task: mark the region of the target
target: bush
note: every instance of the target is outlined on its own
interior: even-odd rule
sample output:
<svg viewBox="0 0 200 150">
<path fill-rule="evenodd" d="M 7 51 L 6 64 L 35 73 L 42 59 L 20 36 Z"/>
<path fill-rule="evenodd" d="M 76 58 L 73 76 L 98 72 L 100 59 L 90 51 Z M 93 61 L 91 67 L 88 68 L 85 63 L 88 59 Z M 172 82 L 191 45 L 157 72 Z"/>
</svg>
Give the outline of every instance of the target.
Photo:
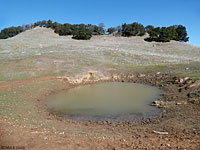
<svg viewBox="0 0 200 150">
<path fill-rule="evenodd" d="M 74 29 L 73 36 L 72 38 L 74 39 L 81 40 L 87 40 L 91 39 L 92 35 L 92 33 L 88 30 L 90 29 L 82 28 L 77 28 L 75 31 Z"/>
<path fill-rule="evenodd" d="M 160 27 L 155 28 L 149 27 L 151 26 L 146 27 L 146 31 L 148 32 L 150 37 L 145 39 L 147 41 L 165 42 L 169 42 L 171 40 L 182 41 L 187 42 L 189 38 L 187 36 L 187 32 L 185 27 L 181 25 L 174 25 L 176 26 L 164 27 L 160 28 Z"/>
<path fill-rule="evenodd" d="M 24 28 L 20 26 L 16 27 L 12 27 L 3 29 L 0 34 L 0 39 L 6 39 L 14 36 L 24 31 Z"/>
<path fill-rule="evenodd" d="M 74 27 L 70 24 L 67 23 L 63 25 L 61 24 L 56 26 L 54 32 L 60 35 L 61 36 L 68 35 L 72 35 L 72 33 L 74 29 Z"/>
<path fill-rule="evenodd" d="M 130 37 L 131 36 L 143 36 L 145 33 L 145 29 L 143 25 L 136 22 L 135 22 L 131 24 L 126 24 L 126 23 L 122 25 L 122 36 Z"/>
<path fill-rule="evenodd" d="M 178 35 L 178 39 L 176 40 L 181 41 L 187 42 L 188 40 L 189 42 L 189 37 L 187 37 L 187 34 L 186 27 L 181 25 L 175 25 L 174 28 L 175 28 Z"/>
<path fill-rule="evenodd" d="M 151 32 L 154 28 L 154 26 L 150 25 L 149 25 L 145 27 L 145 31 L 148 33 Z"/>
<path fill-rule="evenodd" d="M 111 28 L 113 27 L 107 29 L 108 34 L 111 34 L 115 32 L 116 30 L 116 28 Z"/>
</svg>

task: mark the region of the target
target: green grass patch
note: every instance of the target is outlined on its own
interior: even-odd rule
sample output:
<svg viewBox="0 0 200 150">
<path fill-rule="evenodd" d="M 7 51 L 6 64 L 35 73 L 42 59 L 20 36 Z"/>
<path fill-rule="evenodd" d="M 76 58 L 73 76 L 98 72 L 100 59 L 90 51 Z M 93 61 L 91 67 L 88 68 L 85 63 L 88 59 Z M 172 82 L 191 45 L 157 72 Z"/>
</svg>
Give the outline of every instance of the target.
<svg viewBox="0 0 200 150">
<path fill-rule="evenodd" d="M 176 73 L 181 76 L 188 77 L 195 79 L 198 79 L 196 80 L 200 79 L 200 71 L 195 71 L 197 72 L 182 72 Z"/>
<path fill-rule="evenodd" d="M 45 95 L 50 93 L 52 91 L 57 90 L 63 88 L 63 86 L 60 82 L 54 81 L 45 81 L 43 82 L 37 83 L 33 83 L 14 88 L 9 91 L 3 92 L 0 93 L 0 114 L 4 116 L 6 116 L 10 118 L 14 121 L 18 120 L 18 122 L 16 123 L 24 124 L 27 122 L 39 123 L 40 125 L 40 121 L 35 120 L 34 118 L 40 116 L 42 112 L 39 111 L 35 105 L 35 101 Z"/>
<path fill-rule="evenodd" d="M 152 73 L 161 72 L 165 72 L 167 70 L 168 66 L 166 65 L 151 65 L 147 66 L 126 66 L 125 68 L 131 71 L 131 72 L 146 73 Z"/>
</svg>

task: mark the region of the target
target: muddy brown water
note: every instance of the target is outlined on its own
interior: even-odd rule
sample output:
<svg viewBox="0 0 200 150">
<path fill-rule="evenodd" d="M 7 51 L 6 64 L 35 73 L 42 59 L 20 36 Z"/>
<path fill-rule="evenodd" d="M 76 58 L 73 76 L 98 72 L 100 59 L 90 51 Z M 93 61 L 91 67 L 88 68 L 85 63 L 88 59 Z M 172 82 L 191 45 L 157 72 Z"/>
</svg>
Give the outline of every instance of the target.
<svg viewBox="0 0 200 150">
<path fill-rule="evenodd" d="M 64 118 L 77 120 L 82 121 L 94 120 L 97 121 L 127 121 L 140 119 L 148 117 L 153 117 L 159 115 L 159 109 L 155 107 L 151 106 L 152 101 L 159 99 L 162 91 L 155 87 L 150 86 L 141 84 L 131 83 L 111 82 L 106 83 L 101 83 L 86 85 L 79 86 L 71 89 L 67 91 L 61 92 L 55 95 L 49 96 L 46 104 L 49 111 L 52 113 Z"/>
</svg>

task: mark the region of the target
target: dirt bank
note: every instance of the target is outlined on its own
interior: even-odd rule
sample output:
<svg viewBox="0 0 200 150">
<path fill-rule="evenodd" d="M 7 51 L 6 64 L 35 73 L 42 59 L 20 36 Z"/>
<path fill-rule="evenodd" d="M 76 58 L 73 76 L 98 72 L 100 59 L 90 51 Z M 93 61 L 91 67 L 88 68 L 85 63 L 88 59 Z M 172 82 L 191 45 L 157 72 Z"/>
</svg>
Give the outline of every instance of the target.
<svg viewBox="0 0 200 150">
<path fill-rule="evenodd" d="M 44 108 L 44 103 L 45 97 L 55 91 L 66 90 L 80 84 L 87 84 L 93 82 L 100 82 L 101 80 L 95 80 L 95 74 L 90 74 L 84 80 L 84 82 L 76 83 L 70 79 L 65 77 L 49 77 L 25 81 L 20 81 L 15 86 L 14 82 L 8 82 L 0 83 L 2 105 L 1 110 L 4 106 L 5 111 L 1 111 L 0 124 L 0 148 L 5 148 L 2 146 L 14 146 L 23 149 L 39 150 L 50 149 L 54 150 L 77 149 L 161 149 L 200 149 L 200 115 L 199 96 L 200 86 L 199 81 L 195 81 L 189 78 L 183 78 L 168 74 L 130 74 L 113 74 L 109 79 L 101 76 L 102 80 L 124 82 L 142 83 L 158 87 L 164 90 L 165 92 L 161 101 L 156 101 L 152 104 L 160 108 L 162 112 L 157 118 L 148 118 L 135 122 L 131 121 L 121 122 L 108 122 L 110 121 L 99 122 L 95 121 L 79 122 L 71 120 L 66 120 L 49 114 Z M 8 104 L 8 103 L 11 98 L 13 100 Z M 10 106 L 9 110 L 5 106 Z M 2 87 L 10 87 L 6 89 Z M 30 89 L 33 90 L 29 93 Z M 19 104 L 13 105 L 18 102 Z M 24 103 L 19 103 L 21 101 Z"/>
</svg>

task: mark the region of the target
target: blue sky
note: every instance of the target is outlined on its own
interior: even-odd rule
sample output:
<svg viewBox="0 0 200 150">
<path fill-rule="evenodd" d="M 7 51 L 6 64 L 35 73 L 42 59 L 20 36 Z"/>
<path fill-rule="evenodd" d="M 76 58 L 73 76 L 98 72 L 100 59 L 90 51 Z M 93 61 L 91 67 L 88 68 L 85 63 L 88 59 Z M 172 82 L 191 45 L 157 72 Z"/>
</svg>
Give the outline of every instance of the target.
<svg viewBox="0 0 200 150">
<path fill-rule="evenodd" d="M 190 40 L 188 43 L 195 45 L 200 46 L 200 0 L 121 0 L 56 0 L 0 0 L 0 29 L 11 26 L 14 26 L 31 23 L 42 20 L 46 20 L 50 19 L 57 22 L 64 23 L 68 22 L 73 24 L 82 23 L 88 24 L 89 23 L 98 25 L 101 21 L 104 23 L 106 28 L 113 26 L 121 25 L 123 23 L 128 23 L 137 22 L 141 23 L 145 26 L 150 24 L 156 26 L 168 26 L 177 24 L 181 24 L 186 26 Z"/>
</svg>

